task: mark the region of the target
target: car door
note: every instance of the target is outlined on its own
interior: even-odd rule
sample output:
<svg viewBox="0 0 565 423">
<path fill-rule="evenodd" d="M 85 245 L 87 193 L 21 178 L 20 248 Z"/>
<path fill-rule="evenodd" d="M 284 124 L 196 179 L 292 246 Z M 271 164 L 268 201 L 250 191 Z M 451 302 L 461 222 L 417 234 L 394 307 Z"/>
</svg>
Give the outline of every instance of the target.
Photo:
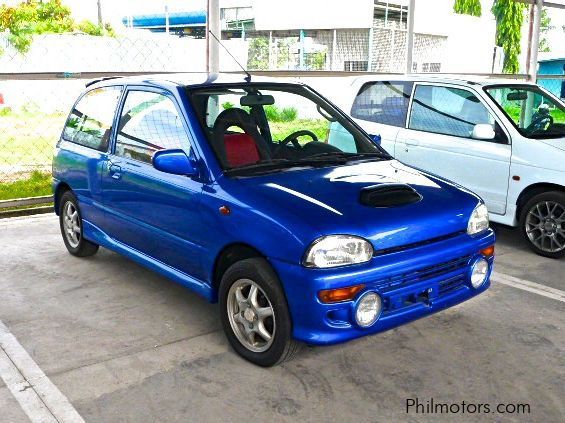
<svg viewBox="0 0 565 423">
<path fill-rule="evenodd" d="M 416 84 L 411 104 L 407 127 L 400 130 L 397 137 L 396 150 L 396 158 L 407 164 L 438 175 L 457 183 L 473 191 L 482 197 L 491 213 L 505 214 L 510 171 L 511 147 L 507 133 L 490 108 L 486 106 L 477 93 L 463 87 L 439 84 Z M 490 125 L 491 137 L 482 135 L 478 129 L 484 129 L 486 124 Z"/>
<path fill-rule="evenodd" d="M 351 110 L 351 115 L 358 124 L 367 132 L 372 135 L 380 135 L 381 139 L 381 145 L 391 155 L 395 156 L 395 143 L 399 130 L 405 126 L 410 96 L 412 91 L 413 82 L 409 81 L 372 81 L 362 85 L 354 100 Z"/>
<path fill-rule="evenodd" d="M 173 96 L 164 90 L 130 87 L 125 94 L 117 126 L 114 145 L 102 174 L 103 202 L 106 210 L 105 231 L 115 240 L 196 278 L 203 276 L 200 262 L 201 248 L 195 241 L 194 234 L 201 223 L 198 209 L 202 184 L 197 178 L 169 174 L 156 170 L 151 163 L 152 154 L 157 150 L 168 149 L 182 149 L 189 155 L 193 153 L 185 122 Z"/>
</svg>

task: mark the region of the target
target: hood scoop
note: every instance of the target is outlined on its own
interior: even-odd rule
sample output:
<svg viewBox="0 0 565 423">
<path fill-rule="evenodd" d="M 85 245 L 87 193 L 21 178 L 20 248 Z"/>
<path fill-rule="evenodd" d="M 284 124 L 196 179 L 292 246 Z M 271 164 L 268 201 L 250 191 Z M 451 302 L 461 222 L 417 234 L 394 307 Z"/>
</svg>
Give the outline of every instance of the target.
<svg viewBox="0 0 565 423">
<path fill-rule="evenodd" d="M 401 206 L 415 203 L 421 200 L 422 196 L 414 189 L 410 186 L 405 184 L 382 184 L 362 188 L 360 195 L 360 203 L 366 206 L 383 208 Z"/>
</svg>

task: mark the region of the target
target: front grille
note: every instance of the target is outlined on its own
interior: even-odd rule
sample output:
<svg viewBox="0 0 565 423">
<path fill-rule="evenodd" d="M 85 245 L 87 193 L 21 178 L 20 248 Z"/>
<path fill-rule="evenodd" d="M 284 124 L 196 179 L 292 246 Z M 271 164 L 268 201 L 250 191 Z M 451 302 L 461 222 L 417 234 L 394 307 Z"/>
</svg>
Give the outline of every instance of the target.
<svg viewBox="0 0 565 423">
<path fill-rule="evenodd" d="M 444 280 L 439 283 L 439 296 L 446 294 L 455 290 L 462 286 L 465 282 L 465 278 L 464 275 L 460 275 Z"/>
<path fill-rule="evenodd" d="M 429 244 L 442 241 L 456 237 L 466 233 L 466 230 L 462 230 L 445 235 L 428 239 L 421 241 L 390 248 L 375 250 L 373 256 L 378 256 L 407 250 L 422 246 L 429 245 Z"/>
<path fill-rule="evenodd" d="M 382 289 L 397 288 L 406 285 L 408 285 L 457 271 L 465 269 L 471 257 L 472 256 L 464 256 L 446 262 L 418 269 L 414 271 L 399 274 L 376 282 L 377 286 Z M 461 283 L 464 283 L 464 275 L 459 274 L 457 277 L 461 278 Z M 452 278 L 442 282 L 448 283 Z M 446 287 L 444 292 L 447 292 L 450 288 Z"/>
</svg>

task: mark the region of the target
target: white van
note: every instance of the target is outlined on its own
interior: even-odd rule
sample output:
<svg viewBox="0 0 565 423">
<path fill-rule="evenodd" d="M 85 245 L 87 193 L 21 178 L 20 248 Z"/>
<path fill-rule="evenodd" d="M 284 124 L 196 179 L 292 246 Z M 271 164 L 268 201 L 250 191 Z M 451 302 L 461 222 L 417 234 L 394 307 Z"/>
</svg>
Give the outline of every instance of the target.
<svg viewBox="0 0 565 423">
<path fill-rule="evenodd" d="M 472 190 L 483 198 L 489 210 L 491 221 L 520 228 L 531 247 L 539 255 L 555 258 L 565 256 L 565 104 L 549 92 L 534 84 L 514 81 L 473 81 L 441 78 L 364 76 L 353 80 L 348 101 L 338 104 L 346 111 L 370 134 L 381 135 L 381 145 L 397 159 L 409 165 L 446 178 Z"/>
</svg>

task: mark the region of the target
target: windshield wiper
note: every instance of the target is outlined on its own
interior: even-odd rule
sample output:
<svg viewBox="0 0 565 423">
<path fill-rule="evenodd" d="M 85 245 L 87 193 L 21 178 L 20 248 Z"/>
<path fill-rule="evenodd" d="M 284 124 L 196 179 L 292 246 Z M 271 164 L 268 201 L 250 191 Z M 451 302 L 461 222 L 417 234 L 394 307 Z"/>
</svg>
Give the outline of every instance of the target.
<svg viewBox="0 0 565 423">
<path fill-rule="evenodd" d="M 280 159 L 275 159 L 259 162 L 252 164 L 228 169 L 224 171 L 224 174 L 231 176 L 240 176 L 248 174 L 256 174 L 265 173 L 282 170 L 295 167 L 303 167 L 307 166 L 314 167 L 325 166 L 329 164 L 345 164 L 347 160 L 340 157 L 332 157 L 310 160 L 307 158 L 298 160 Z"/>
<path fill-rule="evenodd" d="M 368 158 L 389 159 L 390 157 L 388 154 L 377 152 L 357 153 L 339 152 L 329 152 L 317 154 L 301 159 L 301 161 L 321 160 L 334 159 L 344 159 L 347 161 L 359 159 Z"/>
</svg>

